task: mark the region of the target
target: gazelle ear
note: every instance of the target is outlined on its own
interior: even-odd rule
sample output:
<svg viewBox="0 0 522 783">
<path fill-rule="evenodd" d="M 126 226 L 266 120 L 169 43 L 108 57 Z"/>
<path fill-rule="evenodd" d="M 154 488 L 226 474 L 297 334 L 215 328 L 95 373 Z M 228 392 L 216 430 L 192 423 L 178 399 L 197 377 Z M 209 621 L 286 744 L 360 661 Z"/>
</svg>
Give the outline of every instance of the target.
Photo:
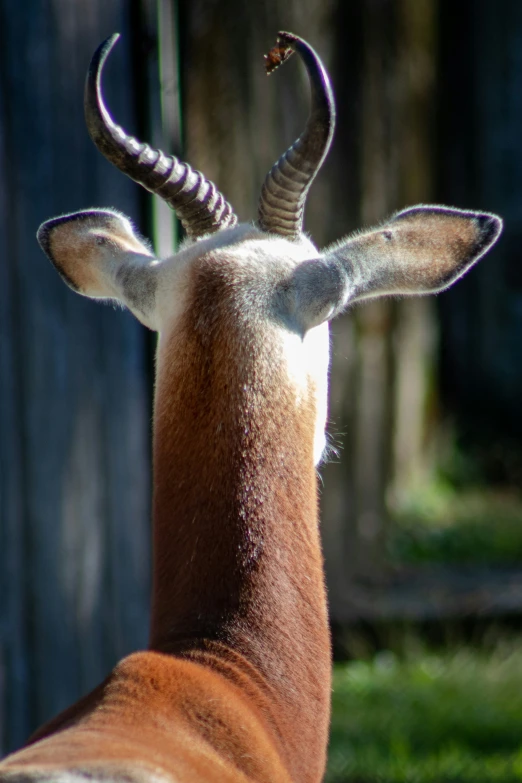
<svg viewBox="0 0 522 783">
<path fill-rule="evenodd" d="M 154 328 L 153 317 L 156 283 L 156 267 L 158 263 L 147 244 L 137 236 L 130 221 L 124 216 L 112 210 L 89 210 L 66 215 L 46 221 L 39 228 L 37 238 L 42 248 L 67 284 L 78 293 L 92 298 L 115 299 L 128 306 L 140 321 L 150 328 Z"/>
<path fill-rule="evenodd" d="M 419 295 L 439 292 L 447 288 L 468 271 L 496 242 L 502 230 L 502 219 L 492 214 L 466 211 L 440 206 L 417 206 L 402 211 L 378 228 L 351 238 L 329 249 L 325 254 L 325 259 L 342 267 L 347 275 L 347 302 L 366 298 L 393 295 Z"/>
<path fill-rule="evenodd" d="M 320 258 L 304 262 L 296 267 L 285 290 L 285 304 L 287 315 L 299 331 L 303 332 L 335 316 L 351 302 L 367 298 L 394 295 L 421 295 L 442 291 L 454 283 L 494 245 L 502 230 L 502 220 L 495 215 L 461 210 L 439 206 L 417 206 L 398 213 L 379 228 L 355 235 L 327 249 Z"/>
</svg>

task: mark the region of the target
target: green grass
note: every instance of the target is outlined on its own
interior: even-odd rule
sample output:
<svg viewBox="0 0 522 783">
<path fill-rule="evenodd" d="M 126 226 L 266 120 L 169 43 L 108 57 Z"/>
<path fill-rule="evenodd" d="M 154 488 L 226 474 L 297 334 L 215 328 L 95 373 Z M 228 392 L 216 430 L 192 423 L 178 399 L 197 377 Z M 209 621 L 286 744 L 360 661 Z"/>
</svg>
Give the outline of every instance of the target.
<svg viewBox="0 0 522 783">
<path fill-rule="evenodd" d="M 442 656 L 427 656 L 401 662 L 390 653 L 378 655 L 373 662 L 355 662 L 336 666 L 334 676 L 333 712 L 327 783 L 511 783 L 522 780 L 522 652 L 496 653 L 489 657 L 468 652 Z"/>
<path fill-rule="evenodd" d="M 468 489 L 457 491 L 442 483 L 424 488 L 417 493 L 413 493 L 395 509 L 389 544 L 392 560 L 406 563 L 424 563 L 510 565 L 522 562 L 522 497 L 516 492 L 502 492 L 480 489 Z"/>
</svg>

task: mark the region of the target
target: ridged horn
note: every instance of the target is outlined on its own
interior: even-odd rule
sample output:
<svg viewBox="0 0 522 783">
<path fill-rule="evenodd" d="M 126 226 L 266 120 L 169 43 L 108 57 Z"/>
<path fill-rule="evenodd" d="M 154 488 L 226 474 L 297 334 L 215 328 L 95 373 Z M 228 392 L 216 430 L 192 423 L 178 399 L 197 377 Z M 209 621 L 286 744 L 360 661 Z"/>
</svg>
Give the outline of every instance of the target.
<svg viewBox="0 0 522 783">
<path fill-rule="evenodd" d="M 263 184 L 259 205 L 258 220 L 261 230 L 297 239 L 302 229 L 304 207 L 309 189 L 329 150 L 335 126 L 335 104 L 329 77 L 318 55 L 308 43 L 292 33 L 280 32 L 276 45 L 266 57 L 266 72 L 270 73 L 294 51 L 298 52 L 307 70 L 311 86 L 311 112 L 303 132 L 290 148 L 283 154 L 268 174 Z"/>
<path fill-rule="evenodd" d="M 175 210 L 189 236 L 195 239 L 235 225 L 237 218 L 231 206 L 213 184 L 200 173 L 174 156 L 164 154 L 161 150 L 156 150 L 132 137 L 114 123 L 104 103 L 101 87 L 101 78 L 104 65 L 110 52 L 118 39 L 120 34 L 113 34 L 99 46 L 91 61 L 86 80 L 84 98 L 85 119 L 91 139 L 103 155 L 120 170 L 149 191 L 158 195 Z"/>
</svg>

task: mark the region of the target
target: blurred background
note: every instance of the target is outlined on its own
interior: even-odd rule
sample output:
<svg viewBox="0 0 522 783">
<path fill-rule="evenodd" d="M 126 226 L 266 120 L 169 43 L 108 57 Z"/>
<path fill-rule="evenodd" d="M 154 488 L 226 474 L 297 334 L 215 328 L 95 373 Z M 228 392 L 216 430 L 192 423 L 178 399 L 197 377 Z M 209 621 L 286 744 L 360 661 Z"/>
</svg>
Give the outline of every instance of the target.
<svg viewBox="0 0 522 783">
<path fill-rule="evenodd" d="M 414 202 L 436 202 L 500 213 L 507 223 L 498 247 L 452 290 L 434 299 L 372 302 L 334 321 L 330 421 L 332 457 L 321 470 L 322 525 L 336 662 L 333 719 L 328 779 L 332 783 L 522 781 L 522 410 L 522 266 L 518 260 L 522 219 L 522 4 L 514 0 L 245 0 L 0 0 L 0 754 L 20 746 L 34 728 L 99 682 L 119 658 L 147 641 L 149 580 L 150 433 L 154 339 L 126 313 L 84 300 L 67 289 L 37 246 L 34 233 L 44 218 L 92 206 L 112 206 L 131 216 L 161 255 L 173 252 L 179 231 L 170 212 L 105 162 L 89 141 L 83 119 L 83 81 L 93 49 L 114 30 L 123 34 L 106 70 L 105 93 L 117 122 L 153 144 L 181 155 L 217 183 L 243 220 L 253 220 L 264 173 L 302 130 L 308 109 L 308 84 L 297 57 L 267 80 L 262 57 L 274 44 L 277 31 L 286 28 L 306 38 L 318 50 L 331 75 L 339 111 L 333 150 L 309 197 L 305 226 L 320 247 Z"/>
</svg>

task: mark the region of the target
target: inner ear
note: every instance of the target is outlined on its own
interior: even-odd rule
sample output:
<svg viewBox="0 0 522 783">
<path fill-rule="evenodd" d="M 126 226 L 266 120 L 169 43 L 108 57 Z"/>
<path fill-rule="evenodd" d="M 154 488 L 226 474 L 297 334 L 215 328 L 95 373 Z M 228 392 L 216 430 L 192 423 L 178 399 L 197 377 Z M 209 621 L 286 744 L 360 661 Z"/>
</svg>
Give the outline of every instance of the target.
<svg viewBox="0 0 522 783">
<path fill-rule="evenodd" d="M 383 233 L 390 233 L 388 241 L 392 260 L 392 274 L 393 292 L 408 294 L 436 293 L 445 290 L 469 270 L 496 242 L 502 230 L 502 220 L 495 215 L 440 206 L 428 206 L 420 205 L 403 210 L 395 215 L 383 227 Z"/>
<path fill-rule="evenodd" d="M 452 257 L 466 267 L 480 259 L 497 240 L 502 230 L 502 220 L 496 215 L 440 206 L 426 206 L 421 205 L 402 210 L 393 216 L 383 228 L 383 233 L 388 233 L 393 239 L 393 229 L 410 228 L 413 233 L 413 238 L 420 242 L 424 241 L 434 247 L 444 248 L 448 258 Z M 452 274 L 456 271 L 454 267 Z"/>
<path fill-rule="evenodd" d="M 128 218 L 113 210 L 87 210 L 58 217 L 45 222 L 39 228 L 37 238 L 42 248 L 67 284 L 78 293 L 95 299 L 115 299 L 129 307 L 139 319 L 149 327 L 154 328 L 152 315 L 155 299 L 157 261 L 151 252 L 149 245 L 137 234 Z"/>
</svg>

